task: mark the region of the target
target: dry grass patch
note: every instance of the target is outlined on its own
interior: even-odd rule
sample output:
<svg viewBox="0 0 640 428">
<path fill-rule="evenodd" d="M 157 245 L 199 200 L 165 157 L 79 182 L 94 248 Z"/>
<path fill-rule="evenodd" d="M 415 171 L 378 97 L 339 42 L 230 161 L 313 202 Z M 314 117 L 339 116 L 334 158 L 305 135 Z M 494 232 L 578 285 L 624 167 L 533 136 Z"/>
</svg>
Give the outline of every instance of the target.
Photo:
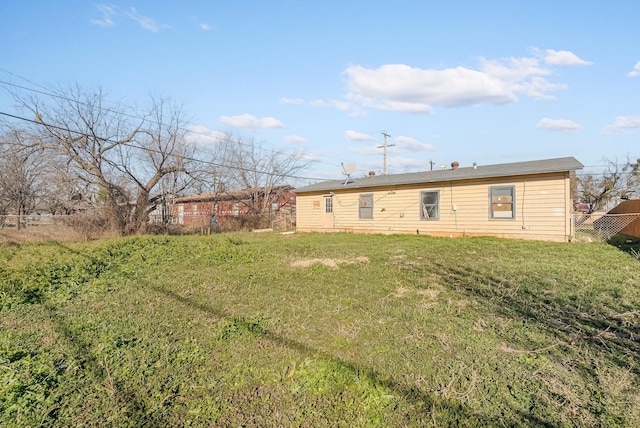
<svg viewBox="0 0 640 428">
<path fill-rule="evenodd" d="M 343 264 L 347 265 L 354 264 L 365 264 L 369 263 L 369 258 L 365 256 L 361 256 L 351 259 L 343 259 L 321 258 L 316 258 L 296 260 L 291 263 L 291 267 L 309 267 L 315 264 L 320 264 L 334 269 L 338 269 L 339 265 Z"/>
</svg>

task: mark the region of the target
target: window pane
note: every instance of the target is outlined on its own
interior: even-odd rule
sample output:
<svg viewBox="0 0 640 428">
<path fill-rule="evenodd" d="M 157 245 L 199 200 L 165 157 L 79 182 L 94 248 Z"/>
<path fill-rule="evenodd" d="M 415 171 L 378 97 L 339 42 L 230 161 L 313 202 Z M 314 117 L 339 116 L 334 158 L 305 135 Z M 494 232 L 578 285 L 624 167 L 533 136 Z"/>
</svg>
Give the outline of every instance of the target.
<svg viewBox="0 0 640 428">
<path fill-rule="evenodd" d="M 510 186 L 508 187 L 490 187 L 490 218 L 499 219 L 515 219 L 514 205 L 515 187 Z"/>
<path fill-rule="evenodd" d="M 359 219 L 373 219 L 373 194 L 360 194 L 359 197 Z"/>
<path fill-rule="evenodd" d="M 420 218 L 423 220 L 435 220 L 439 219 L 439 191 L 425 191 L 421 193 L 421 205 Z"/>
<path fill-rule="evenodd" d="M 331 213 L 333 212 L 333 208 L 332 204 L 333 200 L 331 197 L 327 197 L 326 199 L 325 197 L 325 212 L 327 213 Z"/>
</svg>

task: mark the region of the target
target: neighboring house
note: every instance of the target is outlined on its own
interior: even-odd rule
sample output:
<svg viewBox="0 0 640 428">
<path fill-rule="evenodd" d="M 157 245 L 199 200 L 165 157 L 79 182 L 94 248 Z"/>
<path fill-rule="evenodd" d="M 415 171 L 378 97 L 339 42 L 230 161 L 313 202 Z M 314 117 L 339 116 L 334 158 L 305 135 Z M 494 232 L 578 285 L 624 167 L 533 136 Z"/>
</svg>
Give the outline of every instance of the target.
<svg viewBox="0 0 640 428">
<path fill-rule="evenodd" d="M 232 219 L 255 214 L 269 214 L 274 223 L 282 222 L 282 228 L 290 227 L 292 219 L 295 214 L 296 195 L 292 191 L 292 186 L 278 186 L 265 191 L 266 188 L 237 190 L 213 193 L 206 193 L 176 198 L 170 208 L 173 223 L 190 227 L 210 226 L 212 218 L 221 225 Z"/>
<path fill-rule="evenodd" d="M 374 233 L 413 233 L 440 236 L 477 236 L 486 235 L 503 237 L 555 241 L 567 241 L 571 235 L 572 194 L 573 178 L 576 170 L 583 168 L 582 164 L 572 157 L 534 161 L 459 168 L 457 162 L 452 163 L 451 169 L 379 176 L 370 173 L 369 177 L 326 181 L 296 189 L 297 199 L 297 231 L 336 231 Z"/>
</svg>

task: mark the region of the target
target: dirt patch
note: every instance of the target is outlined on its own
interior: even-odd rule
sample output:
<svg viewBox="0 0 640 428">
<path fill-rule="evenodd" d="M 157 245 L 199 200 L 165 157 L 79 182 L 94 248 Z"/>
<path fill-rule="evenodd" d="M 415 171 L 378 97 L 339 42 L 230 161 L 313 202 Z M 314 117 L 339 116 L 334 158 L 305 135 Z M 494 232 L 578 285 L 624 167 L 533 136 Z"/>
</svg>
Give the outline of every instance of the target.
<svg viewBox="0 0 640 428">
<path fill-rule="evenodd" d="M 322 258 L 306 259 L 296 260 L 291 263 L 291 267 L 308 267 L 314 264 L 318 263 L 336 269 L 338 268 L 340 264 L 354 264 L 358 263 L 365 264 L 369 262 L 369 258 L 365 256 L 361 256 L 353 259 L 338 259 Z"/>
</svg>

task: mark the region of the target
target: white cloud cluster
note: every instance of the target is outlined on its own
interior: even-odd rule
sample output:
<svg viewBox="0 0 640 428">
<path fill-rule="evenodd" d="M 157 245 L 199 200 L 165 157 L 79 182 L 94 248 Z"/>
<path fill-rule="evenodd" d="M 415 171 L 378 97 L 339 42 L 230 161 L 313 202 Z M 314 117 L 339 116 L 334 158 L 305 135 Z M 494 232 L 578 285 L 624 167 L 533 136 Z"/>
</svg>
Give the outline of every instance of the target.
<svg viewBox="0 0 640 428">
<path fill-rule="evenodd" d="M 187 128 L 189 132 L 188 135 L 191 140 L 197 145 L 201 147 L 212 145 L 216 144 L 229 138 L 227 134 L 219 131 L 212 130 L 202 125 L 191 125 Z"/>
<path fill-rule="evenodd" d="M 284 138 L 284 140 L 285 144 L 290 145 L 306 145 L 308 142 L 306 138 L 296 135 L 289 135 Z"/>
<path fill-rule="evenodd" d="M 536 56 L 525 58 L 511 58 L 495 60 L 480 58 L 480 66 L 476 69 L 461 66 L 443 69 L 424 69 L 402 64 L 387 64 L 375 69 L 368 68 L 358 65 L 351 65 L 345 70 L 348 90 L 347 99 L 356 104 L 367 108 L 414 113 L 432 113 L 433 106 L 456 107 L 484 104 L 497 105 L 515 102 L 520 95 L 541 99 L 552 99 L 550 92 L 567 89 L 567 85 L 552 83 L 547 78 L 554 72 L 550 66 L 574 66 L 591 64 L 569 51 L 546 50 L 545 52 L 535 51 Z"/>
<path fill-rule="evenodd" d="M 625 133 L 640 132 L 640 116 L 618 116 L 613 123 L 605 127 L 602 132 L 605 134 L 620 134 Z"/>
<path fill-rule="evenodd" d="M 125 12 L 125 15 L 131 19 L 137 22 L 142 28 L 150 31 L 155 32 L 159 31 L 160 27 L 153 18 L 139 14 L 135 8 L 131 7 L 128 11 Z"/>
<path fill-rule="evenodd" d="M 582 129 L 582 126 L 575 122 L 571 120 L 565 119 L 559 119 L 543 118 L 537 123 L 536 127 L 540 129 L 546 129 L 552 131 L 568 134 L 575 133 L 581 129 Z"/>
<path fill-rule="evenodd" d="M 640 61 L 638 61 L 635 65 L 633 71 L 632 71 L 628 73 L 628 77 L 636 77 L 640 76 Z"/>
<path fill-rule="evenodd" d="M 89 22 L 104 27 L 117 26 L 117 20 L 121 17 L 134 21 L 144 29 L 153 32 L 157 32 L 162 28 L 167 28 L 157 23 L 156 20 L 148 16 L 145 16 L 139 13 L 136 8 L 131 7 L 123 11 L 112 5 L 98 4 L 95 6 L 102 15 L 101 19 L 93 19 Z"/>
<path fill-rule="evenodd" d="M 102 16 L 100 19 L 95 19 L 91 20 L 92 23 L 103 27 L 109 27 L 115 25 L 114 17 L 117 13 L 117 10 L 112 6 L 101 4 L 99 4 L 95 7 L 101 12 Z"/>
<path fill-rule="evenodd" d="M 436 151 L 436 147 L 430 144 L 423 143 L 413 138 L 406 136 L 398 136 L 394 141 L 399 150 L 403 152 L 408 152 L 412 153 L 417 152 L 427 152 Z"/>
<path fill-rule="evenodd" d="M 379 139 L 374 136 L 367 134 L 351 130 L 346 130 L 345 135 L 348 140 L 362 142 L 368 142 L 379 141 L 377 140 Z"/>
<path fill-rule="evenodd" d="M 591 65 L 593 62 L 586 61 L 580 58 L 572 52 L 564 50 L 557 51 L 549 49 L 547 49 L 544 54 L 544 59 L 546 63 L 551 65 L 568 66 L 578 66 Z"/>
<path fill-rule="evenodd" d="M 436 147 L 430 144 L 423 143 L 418 140 L 411 137 L 401 135 L 393 139 L 393 140 L 388 146 L 388 152 L 389 156 L 398 156 L 399 153 L 413 153 L 437 151 Z M 353 147 L 348 150 L 356 153 L 368 155 L 381 154 L 382 152 L 382 145 L 380 144 L 364 147 Z M 370 135 L 349 130 L 346 133 L 347 138 L 353 141 L 364 142 L 376 142 L 378 139 Z"/>
<path fill-rule="evenodd" d="M 220 121 L 224 124 L 234 127 L 244 129 L 252 130 L 272 128 L 285 128 L 284 123 L 273 117 L 258 118 L 250 114 L 240 114 L 242 115 L 230 116 L 221 116 Z"/>
</svg>

